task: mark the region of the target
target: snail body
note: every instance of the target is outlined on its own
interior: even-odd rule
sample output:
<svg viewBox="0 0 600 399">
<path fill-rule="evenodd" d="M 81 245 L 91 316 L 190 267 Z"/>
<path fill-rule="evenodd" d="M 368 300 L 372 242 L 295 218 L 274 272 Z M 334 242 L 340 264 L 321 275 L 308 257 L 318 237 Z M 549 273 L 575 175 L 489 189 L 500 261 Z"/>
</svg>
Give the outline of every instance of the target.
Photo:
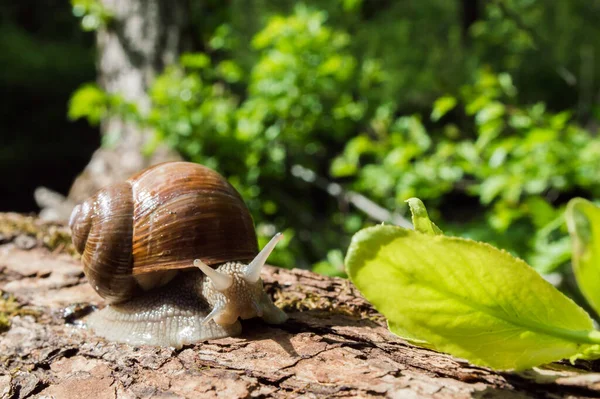
<svg viewBox="0 0 600 399">
<path fill-rule="evenodd" d="M 69 222 L 75 247 L 81 253 L 84 272 L 93 288 L 109 305 L 89 318 L 88 325 L 96 334 L 114 341 L 177 347 L 202 340 L 237 335 L 241 332 L 240 318 L 262 317 L 268 323 L 283 323 L 288 317 L 275 306 L 263 290 L 260 269 L 282 235 L 276 235 L 259 254 L 252 218 L 240 195 L 220 174 L 201 165 L 184 162 L 169 162 L 146 169 L 126 181 L 104 188 L 74 209 Z"/>
</svg>

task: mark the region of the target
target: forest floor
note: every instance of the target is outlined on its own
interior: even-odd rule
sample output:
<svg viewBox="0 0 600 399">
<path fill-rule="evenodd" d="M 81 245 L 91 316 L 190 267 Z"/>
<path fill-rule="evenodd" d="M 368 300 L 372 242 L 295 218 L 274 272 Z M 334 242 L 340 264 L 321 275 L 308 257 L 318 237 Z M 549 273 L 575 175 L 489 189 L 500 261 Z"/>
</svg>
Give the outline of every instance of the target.
<svg viewBox="0 0 600 399">
<path fill-rule="evenodd" d="M 60 226 L 47 225 L 33 218 L 0 213 L 0 398 L 185 398 L 222 398 L 350 397 L 433 398 L 600 398 L 600 367 L 593 363 L 582 362 L 572 366 L 565 361 L 519 373 L 498 373 L 443 354 L 410 345 L 387 330 L 385 320 L 360 295 L 348 280 L 321 276 L 307 271 L 266 267 L 262 275 L 267 289 L 277 304 L 288 312 L 290 319 L 284 325 L 270 326 L 258 320 L 244 321 L 241 337 L 220 339 L 186 346 L 181 349 L 130 346 L 108 342 L 95 336 L 85 328 L 85 317 L 104 303 L 87 283 L 79 263 L 68 244 L 68 231 Z"/>
</svg>

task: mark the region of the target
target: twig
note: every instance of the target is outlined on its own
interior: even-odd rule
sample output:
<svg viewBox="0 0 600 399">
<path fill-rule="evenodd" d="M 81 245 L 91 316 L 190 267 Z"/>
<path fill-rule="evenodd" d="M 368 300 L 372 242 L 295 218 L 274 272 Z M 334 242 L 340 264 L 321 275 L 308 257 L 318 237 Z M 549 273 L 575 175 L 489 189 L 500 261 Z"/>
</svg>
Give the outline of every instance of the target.
<svg viewBox="0 0 600 399">
<path fill-rule="evenodd" d="M 292 175 L 306 182 L 313 184 L 322 189 L 334 197 L 343 199 L 351 204 L 371 218 L 379 222 L 386 222 L 406 228 L 413 228 L 412 223 L 401 215 L 397 213 L 393 213 L 363 195 L 356 192 L 344 190 L 340 184 L 329 181 L 323 177 L 317 176 L 315 172 L 303 166 L 296 164 L 291 169 Z"/>
</svg>

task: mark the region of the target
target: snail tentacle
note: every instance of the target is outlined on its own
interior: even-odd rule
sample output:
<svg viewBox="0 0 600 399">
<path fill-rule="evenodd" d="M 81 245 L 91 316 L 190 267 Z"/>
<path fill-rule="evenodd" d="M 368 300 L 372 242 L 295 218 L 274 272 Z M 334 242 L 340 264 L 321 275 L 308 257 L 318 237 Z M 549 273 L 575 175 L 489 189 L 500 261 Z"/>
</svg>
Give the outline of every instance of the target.
<svg viewBox="0 0 600 399">
<path fill-rule="evenodd" d="M 216 290 L 222 292 L 228 289 L 233 283 L 233 279 L 231 276 L 224 273 L 221 273 L 202 262 L 200 259 L 196 259 L 193 264 L 201 270 L 207 277 L 211 282 Z"/>
<path fill-rule="evenodd" d="M 251 263 L 246 266 L 243 272 L 243 276 L 245 280 L 249 283 L 255 283 L 259 280 L 262 267 L 264 266 L 269 256 L 274 249 L 277 244 L 283 237 L 283 233 L 277 233 L 265 246 L 260 252 L 254 259 Z"/>
<path fill-rule="evenodd" d="M 220 305 L 216 305 L 211 311 L 202 321 L 202 324 L 206 325 L 207 324 L 212 320 L 216 318 L 221 314 L 222 314 L 224 310 L 224 306 Z M 220 324 L 222 323 L 218 323 L 216 324 Z"/>
<path fill-rule="evenodd" d="M 252 305 L 255 310 L 257 316 L 259 317 L 263 317 L 264 311 L 263 313 L 263 308 L 262 304 L 258 301 L 254 299 L 252 301 Z"/>
<path fill-rule="evenodd" d="M 288 315 L 282 310 L 274 304 L 266 292 L 263 291 L 260 300 L 260 306 L 262 309 L 262 315 L 259 316 L 266 322 L 270 324 L 282 324 L 288 319 Z"/>
</svg>

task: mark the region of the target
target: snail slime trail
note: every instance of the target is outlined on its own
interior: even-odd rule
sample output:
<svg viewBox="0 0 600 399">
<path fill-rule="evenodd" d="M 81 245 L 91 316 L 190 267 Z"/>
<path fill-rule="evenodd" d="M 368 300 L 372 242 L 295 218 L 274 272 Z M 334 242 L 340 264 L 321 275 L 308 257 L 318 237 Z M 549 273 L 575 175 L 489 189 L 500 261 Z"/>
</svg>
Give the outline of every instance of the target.
<svg viewBox="0 0 600 399">
<path fill-rule="evenodd" d="M 256 235 L 250 213 L 238 192 L 217 172 L 198 164 L 183 162 L 169 162 L 151 167 L 123 182 L 104 188 L 74 209 L 69 222 L 75 247 L 81 253 L 85 276 L 97 292 L 109 305 L 89 317 L 88 325 L 96 334 L 109 340 L 137 345 L 144 344 L 176 347 L 208 339 L 239 335 L 241 331 L 240 319 L 260 317 L 268 323 L 277 324 L 285 322 L 287 315 L 275 306 L 263 289 L 260 271 L 282 235 L 278 233 L 259 253 Z"/>
</svg>

